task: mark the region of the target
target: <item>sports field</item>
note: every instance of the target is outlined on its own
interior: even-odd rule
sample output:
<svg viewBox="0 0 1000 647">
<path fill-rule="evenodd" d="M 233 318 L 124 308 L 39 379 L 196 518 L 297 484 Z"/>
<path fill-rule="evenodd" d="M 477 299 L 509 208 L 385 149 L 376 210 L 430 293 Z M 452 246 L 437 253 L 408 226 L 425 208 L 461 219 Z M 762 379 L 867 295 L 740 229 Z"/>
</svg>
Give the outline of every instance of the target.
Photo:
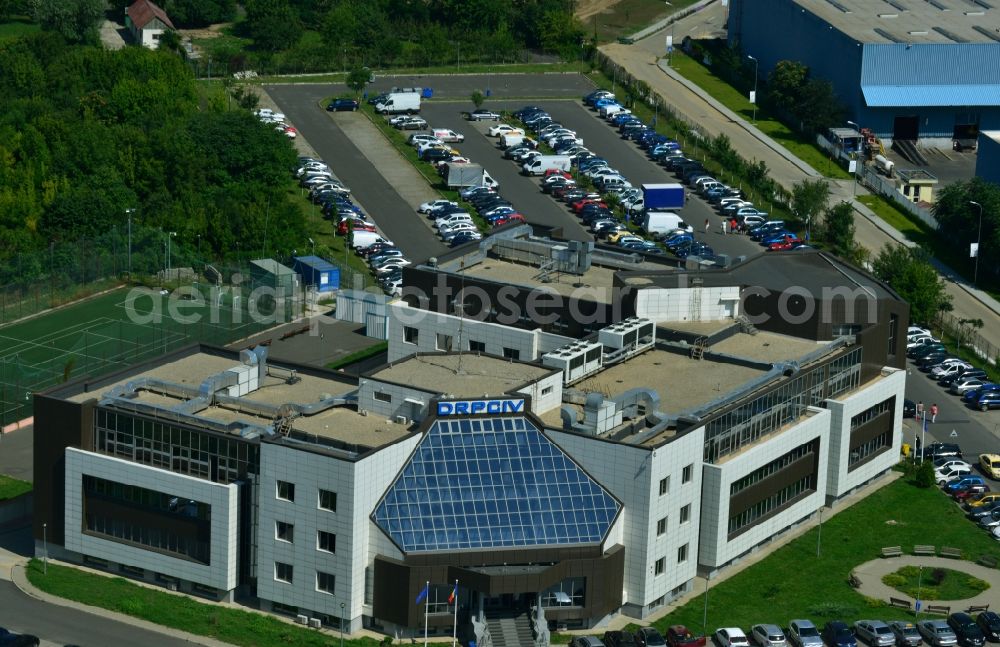
<svg viewBox="0 0 1000 647">
<path fill-rule="evenodd" d="M 228 289 L 214 290 L 203 287 L 182 289 L 170 294 L 146 288 L 121 288 L 93 298 L 0 328 L 0 427 L 32 415 L 32 393 L 63 382 L 89 375 L 94 376 L 116 370 L 195 342 L 223 345 L 287 320 L 292 307 L 285 307 L 285 318 L 278 321 L 272 313 L 261 313 L 243 296 Z"/>
</svg>

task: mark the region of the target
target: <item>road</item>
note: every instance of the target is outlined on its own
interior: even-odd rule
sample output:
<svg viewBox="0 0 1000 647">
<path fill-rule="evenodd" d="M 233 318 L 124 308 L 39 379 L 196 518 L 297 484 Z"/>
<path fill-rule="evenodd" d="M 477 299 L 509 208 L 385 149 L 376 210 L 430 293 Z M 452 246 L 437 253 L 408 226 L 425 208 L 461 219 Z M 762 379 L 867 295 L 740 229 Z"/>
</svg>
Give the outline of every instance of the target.
<svg viewBox="0 0 1000 647">
<path fill-rule="evenodd" d="M 279 84 L 266 87 L 270 97 L 309 142 L 318 155 L 328 163 L 333 171 L 352 191 L 352 196 L 374 220 L 389 239 L 393 240 L 410 259 L 422 261 L 443 252 L 446 248 L 428 228 L 416 226 L 414 210 L 400 195 L 362 151 L 358 149 L 338 124 L 338 120 L 332 118 L 318 105 L 321 100 L 335 93 L 335 88 L 328 84 L 318 85 L 285 85 Z M 402 158 L 397 158 L 397 163 L 406 164 Z"/>
<path fill-rule="evenodd" d="M 595 87 L 587 77 L 574 73 L 510 74 L 459 74 L 450 75 L 380 75 L 365 89 L 369 96 L 388 91 L 393 87 L 429 87 L 433 92 L 433 99 L 467 100 L 475 90 L 490 94 L 490 98 L 505 99 L 530 97 L 561 98 L 574 98 L 582 96 Z M 352 92 L 343 84 L 323 86 L 331 89 L 331 95 Z M 470 100 L 462 109 L 470 109 L 472 105 Z M 486 107 L 495 107 L 489 99 Z"/>
<path fill-rule="evenodd" d="M 119 647 L 139 645 L 146 647 L 190 647 L 191 643 L 74 609 L 50 604 L 25 595 L 10 581 L 0 581 L 0 625 L 11 631 L 36 635 L 42 639 L 42 646 L 75 644 L 81 647 Z"/>
</svg>

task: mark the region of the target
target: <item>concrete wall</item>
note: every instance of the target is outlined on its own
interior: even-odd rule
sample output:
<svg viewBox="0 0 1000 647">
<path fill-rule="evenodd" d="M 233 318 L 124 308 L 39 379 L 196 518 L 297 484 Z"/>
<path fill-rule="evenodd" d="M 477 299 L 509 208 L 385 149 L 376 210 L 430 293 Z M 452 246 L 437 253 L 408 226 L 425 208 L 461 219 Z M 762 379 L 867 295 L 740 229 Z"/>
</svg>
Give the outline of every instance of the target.
<svg viewBox="0 0 1000 647">
<path fill-rule="evenodd" d="M 662 289 L 654 288 L 639 290 L 636 297 L 636 316 L 648 318 L 656 322 L 711 321 L 735 318 L 738 314 L 740 288 L 736 286 L 728 287 Z"/>
<path fill-rule="evenodd" d="M 986 181 L 1000 184 L 1000 131 L 982 132 L 978 140 L 976 175 Z"/>
<path fill-rule="evenodd" d="M 66 524 L 64 547 L 69 551 L 160 573 L 224 591 L 236 588 L 238 547 L 237 541 L 238 487 L 234 484 L 225 485 L 75 448 L 67 448 L 65 452 L 66 464 L 65 520 Z M 84 533 L 82 478 L 84 474 L 128 485 L 136 486 L 202 502 L 211 505 L 210 564 L 206 565 L 136 546 Z"/>
</svg>

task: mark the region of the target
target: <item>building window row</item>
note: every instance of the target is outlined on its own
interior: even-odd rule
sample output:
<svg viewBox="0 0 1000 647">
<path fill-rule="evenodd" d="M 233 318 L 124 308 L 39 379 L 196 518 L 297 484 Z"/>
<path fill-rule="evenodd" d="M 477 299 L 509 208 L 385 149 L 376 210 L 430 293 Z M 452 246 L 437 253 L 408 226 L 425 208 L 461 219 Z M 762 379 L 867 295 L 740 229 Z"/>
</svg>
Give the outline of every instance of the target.
<svg viewBox="0 0 1000 647">
<path fill-rule="evenodd" d="M 190 538 L 161 528 L 149 527 L 95 513 L 85 513 L 85 530 L 88 534 L 100 536 L 113 540 L 121 541 L 188 559 L 206 565 L 210 564 L 210 547 L 209 542 Z"/>
<path fill-rule="evenodd" d="M 777 389 L 740 404 L 709 422 L 707 426 L 703 456 L 705 462 L 714 463 L 721 458 L 731 454 L 801 417 L 808 406 L 818 406 L 824 399 L 834 397 L 859 385 L 860 375 L 861 348 L 857 348 L 815 369 L 794 377 Z"/>
<path fill-rule="evenodd" d="M 850 428 L 852 432 L 883 414 L 888 413 L 894 413 L 896 398 L 897 397 L 893 396 L 851 417 L 851 426 Z"/>
<path fill-rule="evenodd" d="M 335 575 L 326 572 L 316 571 L 315 587 L 317 591 L 333 595 L 335 592 Z M 294 584 L 294 567 L 290 564 L 279 562 L 274 562 L 274 579 L 279 582 L 290 584 Z"/>
<path fill-rule="evenodd" d="M 758 520 L 780 509 L 805 493 L 815 491 L 815 474 L 810 474 L 778 491 L 729 519 L 728 528 L 729 535 L 732 535 L 742 529 L 752 525 Z"/>
<path fill-rule="evenodd" d="M 891 429 L 886 431 L 874 438 L 851 450 L 848 463 L 848 471 L 864 463 L 868 458 L 881 453 L 891 448 L 893 440 L 893 432 Z"/>
<path fill-rule="evenodd" d="M 745 476 L 733 482 L 730 487 L 730 497 L 780 471 L 805 456 L 817 453 L 819 440 L 815 439 L 796 448 L 763 466 L 756 469 Z"/>
</svg>

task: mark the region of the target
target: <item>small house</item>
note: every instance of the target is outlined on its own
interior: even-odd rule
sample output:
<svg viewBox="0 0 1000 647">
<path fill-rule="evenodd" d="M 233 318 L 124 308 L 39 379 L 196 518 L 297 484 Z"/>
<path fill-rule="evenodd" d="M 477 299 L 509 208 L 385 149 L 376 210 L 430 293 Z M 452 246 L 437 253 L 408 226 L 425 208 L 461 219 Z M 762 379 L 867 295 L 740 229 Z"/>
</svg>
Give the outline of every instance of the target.
<svg viewBox="0 0 1000 647">
<path fill-rule="evenodd" d="M 161 35 L 168 30 L 175 30 L 174 26 L 164 10 L 149 0 L 137 0 L 126 8 L 126 24 L 136 43 L 151 49 L 158 49 Z"/>
<path fill-rule="evenodd" d="M 328 261 L 315 255 L 294 257 L 293 270 L 301 276 L 304 285 L 313 288 L 317 293 L 331 292 L 339 289 L 340 269 Z"/>
</svg>

